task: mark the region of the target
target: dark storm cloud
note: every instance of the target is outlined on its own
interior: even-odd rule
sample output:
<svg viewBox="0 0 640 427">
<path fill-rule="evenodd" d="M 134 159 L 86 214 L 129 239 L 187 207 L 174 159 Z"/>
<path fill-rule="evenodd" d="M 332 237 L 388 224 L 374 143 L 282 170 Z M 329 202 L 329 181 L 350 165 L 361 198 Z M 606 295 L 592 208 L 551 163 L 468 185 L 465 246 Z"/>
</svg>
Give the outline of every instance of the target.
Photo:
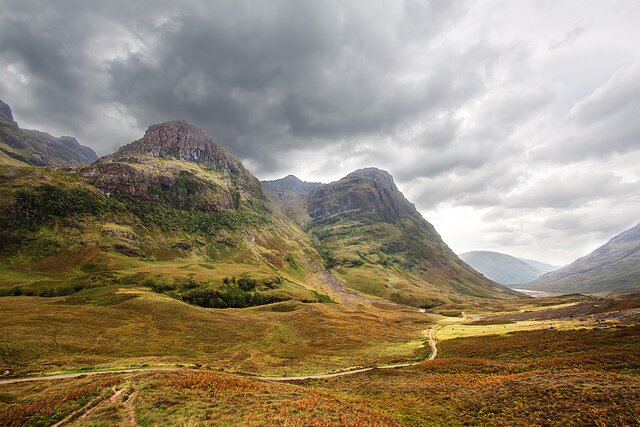
<svg viewBox="0 0 640 427">
<path fill-rule="evenodd" d="M 86 28 L 78 26 L 59 15 L 50 16 L 33 25 L 33 16 L 20 13 L 3 17 L 0 22 L 0 58 L 4 64 L 12 64 L 29 77 L 29 93 L 21 93 L 19 99 L 4 99 L 13 104 L 21 104 L 22 98 L 27 98 L 21 106 L 31 109 L 30 114 L 40 117 L 43 122 L 71 124 L 72 120 L 87 119 L 86 98 L 85 93 L 91 89 L 86 88 L 87 79 L 87 59 L 85 55 Z M 2 87 L 3 92 L 12 88 Z"/>
<path fill-rule="evenodd" d="M 4 99 L 32 120 L 79 133 L 104 119 L 100 106 L 121 105 L 140 131 L 153 123 L 180 118 L 193 122 L 241 157 L 252 161 L 261 173 L 282 167 L 287 150 L 321 147 L 356 137 L 393 135 L 395 131 L 431 114 L 455 108 L 483 88 L 482 74 L 499 53 L 489 45 L 429 51 L 432 40 L 465 13 L 464 3 L 433 0 L 400 3 L 284 1 L 266 3 L 198 2 L 177 5 L 167 2 L 106 2 L 93 9 L 82 2 L 63 1 L 50 3 L 4 1 L 0 38 L 1 56 L 25 77 L 29 84 L 11 99 Z M 102 151 L 124 141 L 112 141 L 106 134 L 102 140 L 88 141 Z M 415 54 L 434 56 L 434 61 L 421 61 L 421 69 L 412 62 Z M 4 87 L 2 92 L 11 94 L 11 88 Z M 114 33 L 121 37 L 110 40 Z"/>
<path fill-rule="evenodd" d="M 474 89 L 466 80 L 458 79 L 449 67 L 438 65 L 423 71 L 418 79 L 410 81 L 403 80 L 406 52 L 403 47 L 410 26 L 395 25 L 395 18 L 404 23 L 422 18 L 421 27 L 431 28 L 424 36 L 430 36 L 455 16 L 449 2 L 435 2 L 427 9 L 435 14 L 412 14 L 413 7 L 398 11 L 400 16 L 375 25 L 370 18 L 342 2 L 287 2 L 269 13 L 258 13 L 250 8 L 230 11 L 215 8 L 196 13 L 184 12 L 168 18 L 142 38 L 151 40 L 142 51 L 111 62 L 109 67 L 114 95 L 133 112 L 142 126 L 154 121 L 182 117 L 195 122 L 238 154 L 268 168 L 265 148 L 281 150 L 315 148 L 358 136 L 388 134 L 422 114 L 458 102 Z M 430 39 L 422 37 L 418 40 L 427 48 Z M 228 15 L 233 15 L 230 23 L 225 24 Z"/>
</svg>

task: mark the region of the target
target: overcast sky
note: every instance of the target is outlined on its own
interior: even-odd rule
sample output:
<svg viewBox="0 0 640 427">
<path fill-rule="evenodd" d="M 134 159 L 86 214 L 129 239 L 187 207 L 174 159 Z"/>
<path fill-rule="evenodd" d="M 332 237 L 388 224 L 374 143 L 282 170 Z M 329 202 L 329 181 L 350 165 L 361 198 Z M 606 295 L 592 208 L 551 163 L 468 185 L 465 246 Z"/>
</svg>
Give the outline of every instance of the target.
<svg viewBox="0 0 640 427">
<path fill-rule="evenodd" d="M 640 220 L 640 1 L 514 1 L 262 1 L 57 1 L 0 0 L 0 98 L 11 106 L 19 125 L 61 135 L 72 135 L 102 155 L 140 137 L 151 123 L 182 118 L 204 129 L 212 138 L 240 157 L 261 180 L 292 174 L 309 181 L 332 181 L 360 167 L 375 166 L 391 172 L 399 187 L 456 251 L 493 250 L 559 264 L 569 263 Z"/>
</svg>

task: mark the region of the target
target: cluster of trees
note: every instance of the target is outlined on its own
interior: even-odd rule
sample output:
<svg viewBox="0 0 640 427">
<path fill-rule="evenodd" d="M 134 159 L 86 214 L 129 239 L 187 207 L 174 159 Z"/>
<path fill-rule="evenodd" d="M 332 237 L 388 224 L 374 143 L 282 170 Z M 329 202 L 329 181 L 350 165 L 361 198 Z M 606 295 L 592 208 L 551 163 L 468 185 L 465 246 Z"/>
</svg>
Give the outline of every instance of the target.
<svg viewBox="0 0 640 427">
<path fill-rule="evenodd" d="M 172 284 L 160 284 L 151 279 L 147 279 L 140 284 L 149 287 L 156 292 L 163 293 L 191 304 L 209 308 L 240 308 L 268 304 L 288 300 L 287 296 L 266 291 L 278 288 L 282 282 L 282 278 L 276 277 L 263 279 L 259 281 L 248 274 L 243 274 L 239 277 L 225 277 L 219 288 L 215 289 L 210 287 L 207 283 L 200 283 L 191 278 L 177 280 Z"/>
</svg>

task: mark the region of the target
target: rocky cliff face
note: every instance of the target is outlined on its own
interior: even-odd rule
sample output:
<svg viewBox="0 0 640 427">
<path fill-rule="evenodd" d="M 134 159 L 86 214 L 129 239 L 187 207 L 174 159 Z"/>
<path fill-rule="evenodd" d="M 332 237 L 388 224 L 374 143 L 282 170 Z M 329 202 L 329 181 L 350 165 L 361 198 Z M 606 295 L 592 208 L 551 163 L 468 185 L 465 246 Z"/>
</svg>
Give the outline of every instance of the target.
<svg viewBox="0 0 640 427">
<path fill-rule="evenodd" d="M 373 215 L 383 220 L 396 221 L 404 217 L 414 216 L 418 215 L 414 205 L 409 202 L 397 188 L 391 175 L 385 171 L 375 168 L 368 168 L 358 170 L 335 182 L 320 186 L 313 190 L 309 197 L 308 211 L 311 218 L 317 221 L 330 221 L 338 216 L 350 215 L 358 217 Z"/>
<path fill-rule="evenodd" d="M 182 209 L 195 209 L 220 212 L 240 208 L 246 205 L 262 205 L 266 200 L 257 179 L 246 170 L 240 161 L 216 144 L 201 130 L 183 121 L 173 121 L 151 126 L 146 132 L 144 137 L 121 148 L 113 155 L 105 156 L 82 172 L 83 179 L 110 194 L 118 194 L 138 200 L 163 201 Z"/>
<path fill-rule="evenodd" d="M 12 111 L 9 105 L 0 100 L 0 117 L 1 117 L 7 120 L 7 121 L 15 123 L 13 116 Z"/>
<path fill-rule="evenodd" d="M 35 130 L 21 129 L 14 120 L 11 109 L 8 105 L 0 100 L 0 153 L 3 158 L 38 166 L 91 163 L 97 159 L 97 155 L 91 148 L 80 145 L 75 138 L 67 136 L 55 137 L 47 133 Z"/>
</svg>

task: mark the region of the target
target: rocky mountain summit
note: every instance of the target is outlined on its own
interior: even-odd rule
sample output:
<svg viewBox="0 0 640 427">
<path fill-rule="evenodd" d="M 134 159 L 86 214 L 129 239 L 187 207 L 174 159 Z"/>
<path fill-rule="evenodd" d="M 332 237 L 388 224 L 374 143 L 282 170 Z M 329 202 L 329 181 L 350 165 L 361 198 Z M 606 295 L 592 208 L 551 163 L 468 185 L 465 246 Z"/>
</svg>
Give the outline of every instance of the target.
<svg viewBox="0 0 640 427">
<path fill-rule="evenodd" d="M 155 157 L 170 158 L 187 162 L 204 164 L 221 172 L 236 173 L 242 173 L 246 172 L 241 162 L 224 149 L 218 145 L 200 129 L 184 121 L 170 121 L 153 125 L 149 127 L 142 138 L 120 148 L 114 157 L 121 158 L 138 155 L 151 155 Z"/>
<path fill-rule="evenodd" d="M 407 201 L 403 194 L 397 188 L 392 177 L 388 172 L 375 168 L 366 168 L 355 171 L 338 181 L 315 188 L 309 196 L 308 212 L 313 220 L 323 222 L 330 221 L 335 217 L 354 216 L 359 217 L 372 215 L 383 220 L 396 221 L 402 218 L 419 215 L 413 204 Z"/>
<path fill-rule="evenodd" d="M 14 119 L 10 106 L 0 100 L 0 163 L 20 164 L 28 164 L 38 166 L 91 163 L 98 158 L 96 154 L 91 148 L 81 145 L 75 138 L 67 136 L 55 137 L 47 133 L 36 130 L 21 129 Z"/>
<path fill-rule="evenodd" d="M 242 163 L 218 145 L 200 129 L 183 121 L 172 121 L 150 126 L 142 138 L 122 147 L 112 155 L 103 157 L 93 165 L 82 172 L 82 178 L 106 192 L 151 201 L 165 200 L 180 208 L 207 210 L 219 212 L 239 208 L 248 203 L 264 206 L 266 200 L 258 180 L 246 170 Z"/>
</svg>

